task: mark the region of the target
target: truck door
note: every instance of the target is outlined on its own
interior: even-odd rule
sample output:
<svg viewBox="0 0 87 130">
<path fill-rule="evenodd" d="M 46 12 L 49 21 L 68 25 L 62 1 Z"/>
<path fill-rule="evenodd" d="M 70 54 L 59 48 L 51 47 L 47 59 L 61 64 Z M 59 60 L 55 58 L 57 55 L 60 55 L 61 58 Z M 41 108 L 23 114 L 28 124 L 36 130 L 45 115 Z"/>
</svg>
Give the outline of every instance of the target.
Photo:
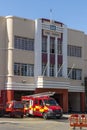
<svg viewBox="0 0 87 130">
<path fill-rule="evenodd" d="M 44 112 L 44 107 L 43 100 L 40 99 L 39 101 L 40 109 L 39 111 L 42 117 L 42 113 Z"/>
<path fill-rule="evenodd" d="M 44 108 L 43 101 L 40 99 L 39 98 L 36 102 L 37 104 L 35 106 L 35 115 L 39 116 L 43 116 L 42 115 Z"/>
<path fill-rule="evenodd" d="M 33 105 L 34 105 L 34 101 L 32 100 L 30 100 L 29 103 L 29 114 L 31 115 L 35 114 L 32 112 L 34 112 Z"/>
<path fill-rule="evenodd" d="M 39 100 L 38 99 L 34 99 L 34 115 L 39 116 Z"/>
</svg>

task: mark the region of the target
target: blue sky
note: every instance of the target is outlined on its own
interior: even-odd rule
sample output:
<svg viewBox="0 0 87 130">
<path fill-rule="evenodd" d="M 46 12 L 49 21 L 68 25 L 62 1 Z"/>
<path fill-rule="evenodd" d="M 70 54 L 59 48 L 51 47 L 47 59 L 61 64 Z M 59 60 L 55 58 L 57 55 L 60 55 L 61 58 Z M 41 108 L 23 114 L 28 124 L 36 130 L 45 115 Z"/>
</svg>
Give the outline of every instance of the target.
<svg viewBox="0 0 87 130">
<path fill-rule="evenodd" d="M 82 31 L 86 33 L 87 35 L 87 0 L 0 0 L 0 16 L 2 16 L 13 15 L 30 19 L 45 18 L 51 19 L 62 22 L 68 26 L 68 28 L 70 28 Z M 50 9 L 52 9 L 52 13 L 50 15 Z"/>
</svg>

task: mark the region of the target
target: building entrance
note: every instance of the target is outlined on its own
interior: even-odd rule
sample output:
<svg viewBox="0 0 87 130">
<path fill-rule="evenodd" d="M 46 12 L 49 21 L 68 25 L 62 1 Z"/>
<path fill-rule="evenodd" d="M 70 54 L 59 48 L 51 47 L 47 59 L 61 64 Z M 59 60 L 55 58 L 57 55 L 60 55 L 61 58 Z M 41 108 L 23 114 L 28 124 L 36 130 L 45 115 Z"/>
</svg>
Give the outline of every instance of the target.
<svg viewBox="0 0 87 130">
<path fill-rule="evenodd" d="M 60 106 L 63 107 L 63 94 L 60 94 L 56 93 L 51 97 L 55 98 L 55 99 Z"/>
<path fill-rule="evenodd" d="M 14 91 L 14 100 L 21 100 L 21 96 L 30 95 L 34 94 L 34 91 Z"/>
</svg>

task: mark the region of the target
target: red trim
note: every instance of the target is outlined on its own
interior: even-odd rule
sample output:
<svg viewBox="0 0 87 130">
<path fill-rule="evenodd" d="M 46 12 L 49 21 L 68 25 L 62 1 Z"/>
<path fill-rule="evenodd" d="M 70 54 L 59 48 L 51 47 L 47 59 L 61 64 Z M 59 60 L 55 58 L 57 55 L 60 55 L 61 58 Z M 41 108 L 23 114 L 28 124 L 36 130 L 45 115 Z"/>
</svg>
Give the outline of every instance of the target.
<svg viewBox="0 0 87 130">
<path fill-rule="evenodd" d="M 81 112 L 85 112 L 85 93 L 83 92 L 84 93 L 80 93 L 80 100 Z"/>
<path fill-rule="evenodd" d="M 12 90 L 1 90 L 1 92 L 0 103 L 5 104 L 7 101 L 14 100 L 14 91 Z"/>
<path fill-rule="evenodd" d="M 63 62 L 63 56 L 62 55 L 58 55 L 58 60 L 57 60 L 59 65 L 60 63 L 62 66 Z"/>
<path fill-rule="evenodd" d="M 50 19 L 43 18 L 41 19 L 43 23 L 44 22 L 46 22 L 44 21 L 50 22 Z M 62 25 L 60 26 L 65 25 L 61 22 L 53 20 L 55 24 L 56 23 Z"/>
<path fill-rule="evenodd" d="M 55 54 L 50 54 L 50 64 L 55 64 Z"/>
<path fill-rule="evenodd" d="M 42 63 L 47 63 L 47 54 L 46 53 L 42 53 Z"/>
</svg>

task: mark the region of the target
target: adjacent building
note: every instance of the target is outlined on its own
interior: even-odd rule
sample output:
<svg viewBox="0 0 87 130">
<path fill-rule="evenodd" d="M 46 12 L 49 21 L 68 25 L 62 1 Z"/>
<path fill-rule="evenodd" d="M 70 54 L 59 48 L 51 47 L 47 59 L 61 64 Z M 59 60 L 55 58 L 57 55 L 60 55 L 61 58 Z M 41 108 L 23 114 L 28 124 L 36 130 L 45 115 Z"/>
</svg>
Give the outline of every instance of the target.
<svg viewBox="0 0 87 130">
<path fill-rule="evenodd" d="M 87 48 L 87 35 L 82 31 L 71 29 L 67 27 L 64 23 L 44 18 L 33 20 L 11 16 L 7 16 L 5 17 L 0 17 L 0 102 L 1 102 L 5 103 L 6 101 L 13 100 L 20 100 L 22 95 L 29 95 L 35 93 L 51 91 L 55 91 L 56 92 L 54 96 L 54 97 L 57 101 L 62 107 L 64 112 L 68 112 L 70 108 L 74 111 L 79 112 L 85 112 L 86 110 L 86 79 L 85 81 L 87 74 L 87 54 L 86 56 Z"/>
</svg>

